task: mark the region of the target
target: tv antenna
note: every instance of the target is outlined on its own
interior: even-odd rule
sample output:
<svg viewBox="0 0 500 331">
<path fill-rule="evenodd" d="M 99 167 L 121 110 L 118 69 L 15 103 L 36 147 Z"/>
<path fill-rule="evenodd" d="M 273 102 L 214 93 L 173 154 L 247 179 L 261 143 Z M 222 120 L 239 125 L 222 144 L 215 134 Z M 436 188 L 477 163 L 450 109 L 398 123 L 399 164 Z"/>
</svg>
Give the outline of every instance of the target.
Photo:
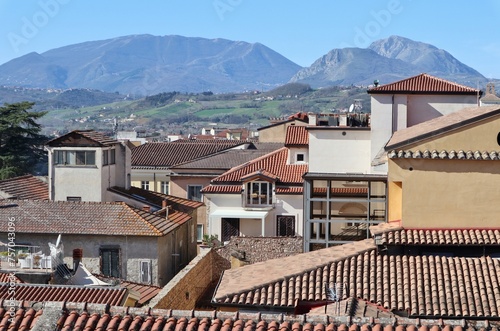
<svg viewBox="0 0 500 331">
<path fill-rule="evenodd" d="M 339 302 L 344 298 L 344 294 L 346 291 L 346 287 L 347 287 L 345 283 L 335 283 L 334 282 L 333 287 L 329 287 L 327 282 L 326 284 L 325 282 L 325 292 L 327 300 L 327 304 L 325 306 L 325 313 L 326 315 L 327 311 L 328 302 L 334 302 L 336 306 L 335 309 L 337 315 L 340 315 L 340 306 Z"/>
</svg>

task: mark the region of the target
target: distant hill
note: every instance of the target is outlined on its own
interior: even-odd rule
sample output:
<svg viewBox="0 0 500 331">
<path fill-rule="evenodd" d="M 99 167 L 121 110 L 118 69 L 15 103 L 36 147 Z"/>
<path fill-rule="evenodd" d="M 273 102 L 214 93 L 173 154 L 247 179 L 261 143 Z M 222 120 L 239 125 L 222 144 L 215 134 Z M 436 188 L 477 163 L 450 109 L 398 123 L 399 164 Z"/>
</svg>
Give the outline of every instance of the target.
<svg viewBox="0 0 500 331">
<path fill-rule="evenodd" d="M 488 80 L 480 73 L 459 61 L 447 52 L 432 45 L 397 36 L 390 37 L 373 42 L 367 49 L 355 48 L 334 49 L 314 62 L 311 66 L 300 70 L 290 81 L 310 84 L 313 88 L 336 85 L 371 85 L 376 78 L 382 84 L 389 83 L 416 75 L 424 72 L 448 80 L 474 87 L 478 84 L 483 86 Z"/>
<path fill-rule="evenodd" d="M 0 85 L 36 88 L 69 89 L 90 89 L 113 93 L 117 92 L 135 98 L 165 92 L 197 93 L 202 92 L 227 93 L 249 91 L 269 91 L 288 83 L 303 83 L 315 88 L 333 86 L 370 85 L 376 78 L 382 85 L 416 75 L 424 72 L 445 79 L 473 87 L 484 87 L 488 79 L 475 70 L 460 62 L 446 51 L 431 45 L 397 36 L 393 36 L 373 42 L 367 49 L 353 48 L 334 49 L 317 59 L 311 66 L 303 68 L 262 44 L 220 39 L 210 39 L 175 36 L 132 35 L 106 40 L 85 42 L 50 50 L 41 54 L 33 53 L 14 59 L 0 66 Z"/>
<path fill-rule="evenodd" d="M 192 38 L 176 36 L 133 35 L 106 40 L 85 42 L 50 50 L 41 54 L 31 53 L 8 62 L 0 66 L 0 85 L 46 88 L 88 88 L 111 92 L 119 92 L 123 94 L 149 95 L 165 91 L 196 92 L 206 91 L 223 92 L 270 89 L 286 83 L 301 67 L 265 46 L 261 44 L 219 39 Z"/>
</svg>

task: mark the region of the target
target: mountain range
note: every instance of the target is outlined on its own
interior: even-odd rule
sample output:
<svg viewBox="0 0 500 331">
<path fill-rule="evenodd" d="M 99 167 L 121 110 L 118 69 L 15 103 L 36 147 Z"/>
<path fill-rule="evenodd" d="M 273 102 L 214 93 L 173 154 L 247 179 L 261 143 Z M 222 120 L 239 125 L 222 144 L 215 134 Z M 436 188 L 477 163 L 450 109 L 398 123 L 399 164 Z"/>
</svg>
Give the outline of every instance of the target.
<svg viewBox="0 0 500 331">
<path fill-rule="evenodd" d="M 317 59 L 311 66 L 302 68 L 282 55 L 259 43 L 251 43 L 221 39 L 210 39 L 176 36 L 133 35 L 104 40 L 81 43 L 50 50 L 41 54 L 31 53 L 12 60 L 0 66 L 0 85 L 25 87 L 66 89 L 73 88 L 88 88 L 139 96 L 168 91 L 193 92 L 211 91 L 216 93 L 237 92 L 247 90 L 268 90 L 289 82 L 307 83 L 315 88 L 339 85 L 367 85 L 376 80 L 383 84 L 409 77 L 423 72 L 469 86 L 483 86 L 489 80 L 475 70 L 462 63 L 447 52 L 432 45 L 397 36 L 375 41 L 367 48 L 350 48 L 334 49 Z"/>
</svg>

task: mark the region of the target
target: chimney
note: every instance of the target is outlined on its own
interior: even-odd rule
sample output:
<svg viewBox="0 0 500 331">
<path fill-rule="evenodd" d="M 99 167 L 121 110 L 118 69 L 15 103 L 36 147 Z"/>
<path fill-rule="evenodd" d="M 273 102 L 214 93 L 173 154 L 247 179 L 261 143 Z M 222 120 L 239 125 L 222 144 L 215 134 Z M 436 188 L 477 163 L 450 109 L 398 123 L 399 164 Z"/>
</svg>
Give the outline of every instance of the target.
<svg viewBox="0 0 500 331">
<path fill-rule="evenodd" d="M 165 199 L 163 200 L 162 201 L 162 208 L 163 208 L 167 207 L 168 203 L 169 202 Z"/>
<path fill-rule="evenodd" d="M 308 121 L 309 123 L 307 124 L 314 126 L 318 125 L 317 124 L 317 115 L 314 113 L 310 112 L 309 114 L 308 112 L 308 117 L 309 121 Z"/>
<path fill-rule="evenodd" d="M 150 212 L 151 208 L 149 205 L 144 205 L 142 209 L 144 210 L 142 211 Z"/>
<path fill-rule="evenodd" d="M 75 248 L 77 249 L 73 249 L 73 273 L 75 273 L 78 267 L 80 262 L 82 261 L 83 255 L 83 249 L 79 248 Z"/>
</svg>

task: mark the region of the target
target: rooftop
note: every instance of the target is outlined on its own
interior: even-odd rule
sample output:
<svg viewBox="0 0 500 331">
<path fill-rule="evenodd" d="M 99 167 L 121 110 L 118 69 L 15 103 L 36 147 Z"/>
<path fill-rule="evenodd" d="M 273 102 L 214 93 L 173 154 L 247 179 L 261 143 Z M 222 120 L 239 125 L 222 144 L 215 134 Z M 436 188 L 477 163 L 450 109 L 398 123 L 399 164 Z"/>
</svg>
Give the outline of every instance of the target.
<svg viewBox="0 0 500 331">
<path fill-rule="evenodd" d="M 22 199 L 45 200 L 49 199 L 48 193 L 49 189 L 48 184 L 44 181 L 34 176 L 30 175 L 26 175 L 3 180 L 0 181 L 0 199 Z"/>
<path fill-rule="evenodd" d="M 392 83 L 383 85 L 369 89 L 367 93 L 374 94 L 385 94 L 389 93 L 394 94 L 458 94 L 475 95 L 479 96 L 483 93 L 480 90 L 476 89 L 449 81 L 423 73 L 422 74 Z"/>
<path fill-rule="evenodd" d="M 75 130 L 68 133 L 57 138 L 53 139 L 46 143 L 46 145 L 53 147 L 69 146 L 82 147 L 102 147 L 109 146 L 120 143 L 116 140 L 107 136 L 102 133 L 91 130 Z"/>
<path fill-rule="evenodd" d="M 173 165 L 182 163 L 225 150 L 246 144 L 247 142 L 235 140 L 176 140 L 176 141 L 164 143 L 163 142 L 153 143 L 146 143 L 132 150 L 132 168 L 161 167 L 169 167 Z"/>
<path fill-rule="evenodd" d="M 0 200 L 0 225 L 7 229 L 8 221 L 11 217 L 15 217 L 16 223 L 16 233 L 51 233 L 93 235 L 120 235 L 143 236 L 162 236 L 177 228 L 182 222 L 167 220 L 163 217 L 129 206 L 122 202 L 110 203 L 88 202 L 59 202 L 35 200 Z"/>
<path fill-rule="evenodd" d="M 389 141 L 386 145 L 385 149 L 390 150 L 418 142 L 439 135 L 444 134 L 457 129 L 483 120 L 489 118 L 497 116 L 500 114 L 500 106 L 496 105 L 497 106 L 489 106 L 466 108 L 462 110 L 438 117 L 395 132 Z"/>
</svg>

